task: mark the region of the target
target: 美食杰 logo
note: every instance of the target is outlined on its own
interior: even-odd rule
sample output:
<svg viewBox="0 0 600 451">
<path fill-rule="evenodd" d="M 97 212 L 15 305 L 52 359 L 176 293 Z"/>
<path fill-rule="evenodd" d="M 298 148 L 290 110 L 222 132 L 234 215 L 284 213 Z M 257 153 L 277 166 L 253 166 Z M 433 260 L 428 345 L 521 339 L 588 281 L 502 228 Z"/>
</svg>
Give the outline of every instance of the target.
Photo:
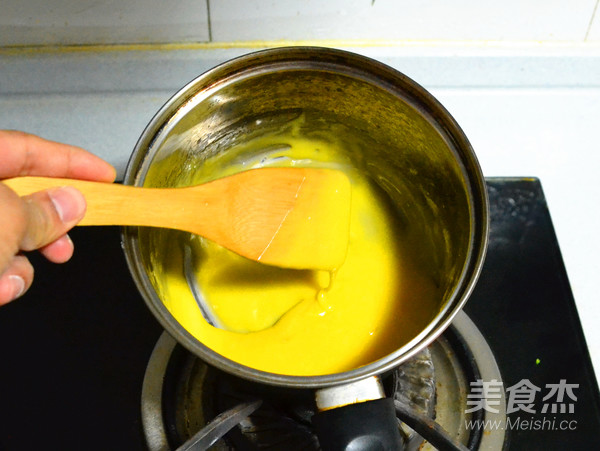
<svg viewBox="0 0 600 451">
<path fill-rule="evenodd" d="M 486 429 L 548 430 L 575 430 L 578 422 L 570 417 L 575 411 L 575 404 L 577 400 L 576 391 L 580 385 L 568 383 L 565 379 L 561 379 L 556 383 L 550 383 L 540 388 L 527 379 L 523 379 L 514 385 L 505 388 L 502 381 L 495 380 L 485 381 L 480 379 L 470 383 L 471 392 L 467 396 L 467 407 L 465 414 L 473 413 L 481 410 L 494 414 L 505 413 L 506 415 L 519 413 L 519 415 L 507 416 L 505 420 L 493 419 L 465 420 L 467 429 L 481 428 Z M 505 412 L 500 411 L 505 402 Z"/>
</svg>

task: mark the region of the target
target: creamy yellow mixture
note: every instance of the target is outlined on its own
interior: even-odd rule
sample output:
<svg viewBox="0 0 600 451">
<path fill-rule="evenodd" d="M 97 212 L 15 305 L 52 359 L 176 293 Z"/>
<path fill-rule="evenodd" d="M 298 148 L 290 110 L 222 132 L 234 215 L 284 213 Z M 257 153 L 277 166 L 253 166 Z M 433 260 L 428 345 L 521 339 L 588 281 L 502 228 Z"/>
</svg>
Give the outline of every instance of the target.
<svg viewBox="0 0 600 451">
<path fill-rule="evenodd" d="M 411 267 L 411 260 L 397 234 L 389 208 L 367 179 L 349 165 L 334 140 L 310 140 L 292 135 L 263 137 L 203 162 L 180 184 L 196 184 L 251 168 L 265 166 L 302 166 L 331 167 L 345 171 L 351 182 L 352 198 L 348 248 L 345 262 L 334 271 L 295 270 L 278 268 L 247 260 L 203 238 L 166 230 L 155 231 L 154 244 L 162 266 L 153 276 L 157 290 L 172 315 L 193 335 L 208 347 L 234 361 L 260 370 L 287 375 L 321 375 L 345 371 L 373 362 L 402 346 L 423 330 L 437 312 L 437 303 L 432 284 Z M 191 247 L 197 280 L 205 298 L 224 330 L 211 326 L 204 320 L 183 274 L 184 246 Z M 170 162 L 158 162 L 157 174 L 161 166 Z"/>
</svg>

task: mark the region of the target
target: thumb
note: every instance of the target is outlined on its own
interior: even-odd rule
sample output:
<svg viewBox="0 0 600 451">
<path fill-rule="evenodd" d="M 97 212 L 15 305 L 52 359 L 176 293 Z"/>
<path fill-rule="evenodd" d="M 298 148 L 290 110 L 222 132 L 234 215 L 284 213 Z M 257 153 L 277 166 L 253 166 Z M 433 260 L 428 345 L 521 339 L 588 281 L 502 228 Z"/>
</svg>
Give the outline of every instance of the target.
<svg viewBox="0 0 600 451">
<path fill-rule="evenodd" d="M 37 249 L 53 242 L 62 236 L 82 219 L 85 213 L 86 203 L 82 194 L 76 188 L 65 186 L 67 187 L 54 188 L 39 192 L 23 197 L 25 204 L 26 225 L 19 248 L 26 251 Z"/>
</svg>

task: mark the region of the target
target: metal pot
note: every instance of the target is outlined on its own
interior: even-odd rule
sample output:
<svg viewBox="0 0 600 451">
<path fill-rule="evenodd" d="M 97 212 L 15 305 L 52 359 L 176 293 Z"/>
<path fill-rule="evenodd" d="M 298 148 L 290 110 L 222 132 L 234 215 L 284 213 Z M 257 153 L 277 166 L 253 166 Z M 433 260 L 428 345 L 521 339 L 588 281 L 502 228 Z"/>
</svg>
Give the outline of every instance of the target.
<svg viewBox="0 0 600 451">
<path fill-rule="evenodd" d="M 223 152 L 233 143 L 256 136 L 303 113 L 310 130 L 326 129 L 333 124 L 356 144 L 348 152 L 349 162 L 379 186 L 400 219 L 399 225 L 415 244 L 414 257 L 436 283 L 440 309 L 432 320 L 413 340 L 373 363 L 342 373 L 310 377 L 273 374 L 246 367 L 212 351 L 187 332 L 170 314 L 159 297 L 149 276 L 153 263 L 140 249 L 140 229 L 124 228 L 123 244 L 130 270 L 149 308 L 167 331 L 191 352 L 212 365 L 237 376 L 268 384 L 304 388 L 322 388 L 358 382 L 388 371 L 410 358 L 440 335 L 468 299 L 481 269 L 487 244 L 488 210 L 485 182 L 472 148 L 457 123 L 440 103 L 422 87 L 399 72 L 374 60 L 347 52 L 323 48 L 292 47 L 260 51 L 229 61 L 203 74 L 184 87 L 167 102 L 147 126 L 135 148 L 125 175 L 125 184 L 143 185 L 149 169 L 163 158 L 176 152 L 180 155 L 181 165 L 163 177 L 164 185 L 195 162 Z"/>
</svg>

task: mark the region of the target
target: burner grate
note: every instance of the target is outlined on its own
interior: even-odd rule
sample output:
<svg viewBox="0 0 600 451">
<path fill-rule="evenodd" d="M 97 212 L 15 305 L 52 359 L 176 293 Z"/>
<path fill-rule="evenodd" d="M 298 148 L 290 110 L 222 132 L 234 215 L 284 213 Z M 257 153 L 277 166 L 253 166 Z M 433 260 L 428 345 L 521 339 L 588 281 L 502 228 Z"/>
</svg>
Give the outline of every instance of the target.
<svg viewBox="0 0 600 451">
<path fill-rule="evenodd" d="M 150 415 L 146 414 L 144 424 L 150 451 L 162 449 L 149 443 L 163 433 L 162 444 L 168 444 L 168 449 L 175 449 L 195 434 L 217 415 L 243 403 L 262 400 L 262 406 L 234 428 L 211 449 L 219 450 L 320 450 L 311 419 L 316 410 L 313 391 L 264 385 L 241 379 L 208 366 L 176 343 L 166 333 L 158 343 L 146 373 L 143 403 L 147 405 L 152 396 L 161 398 L 161 408 Z M 504 432 L 498 431 L 465 430 L 465 420 L 476 419 L 465 413 L 469 383 L 482 377 L 500 377 L 495 361 L 476 328 L 466 315 L 460 314 L 453 325 L 435 342 L 412 359 L 382 377 L 386 394 L 423 416 L 434 419 L 456 439 L 474 449 L 492 442 L 501 447 L 504 440 Z M 408 451 L 433 449 L 412 428 L 398 422 Z M 165 361 L 158 366 L 153 360 L 155 354 Z M 473 352 L 467 342 L 478 340 Z"/>
</svg>

